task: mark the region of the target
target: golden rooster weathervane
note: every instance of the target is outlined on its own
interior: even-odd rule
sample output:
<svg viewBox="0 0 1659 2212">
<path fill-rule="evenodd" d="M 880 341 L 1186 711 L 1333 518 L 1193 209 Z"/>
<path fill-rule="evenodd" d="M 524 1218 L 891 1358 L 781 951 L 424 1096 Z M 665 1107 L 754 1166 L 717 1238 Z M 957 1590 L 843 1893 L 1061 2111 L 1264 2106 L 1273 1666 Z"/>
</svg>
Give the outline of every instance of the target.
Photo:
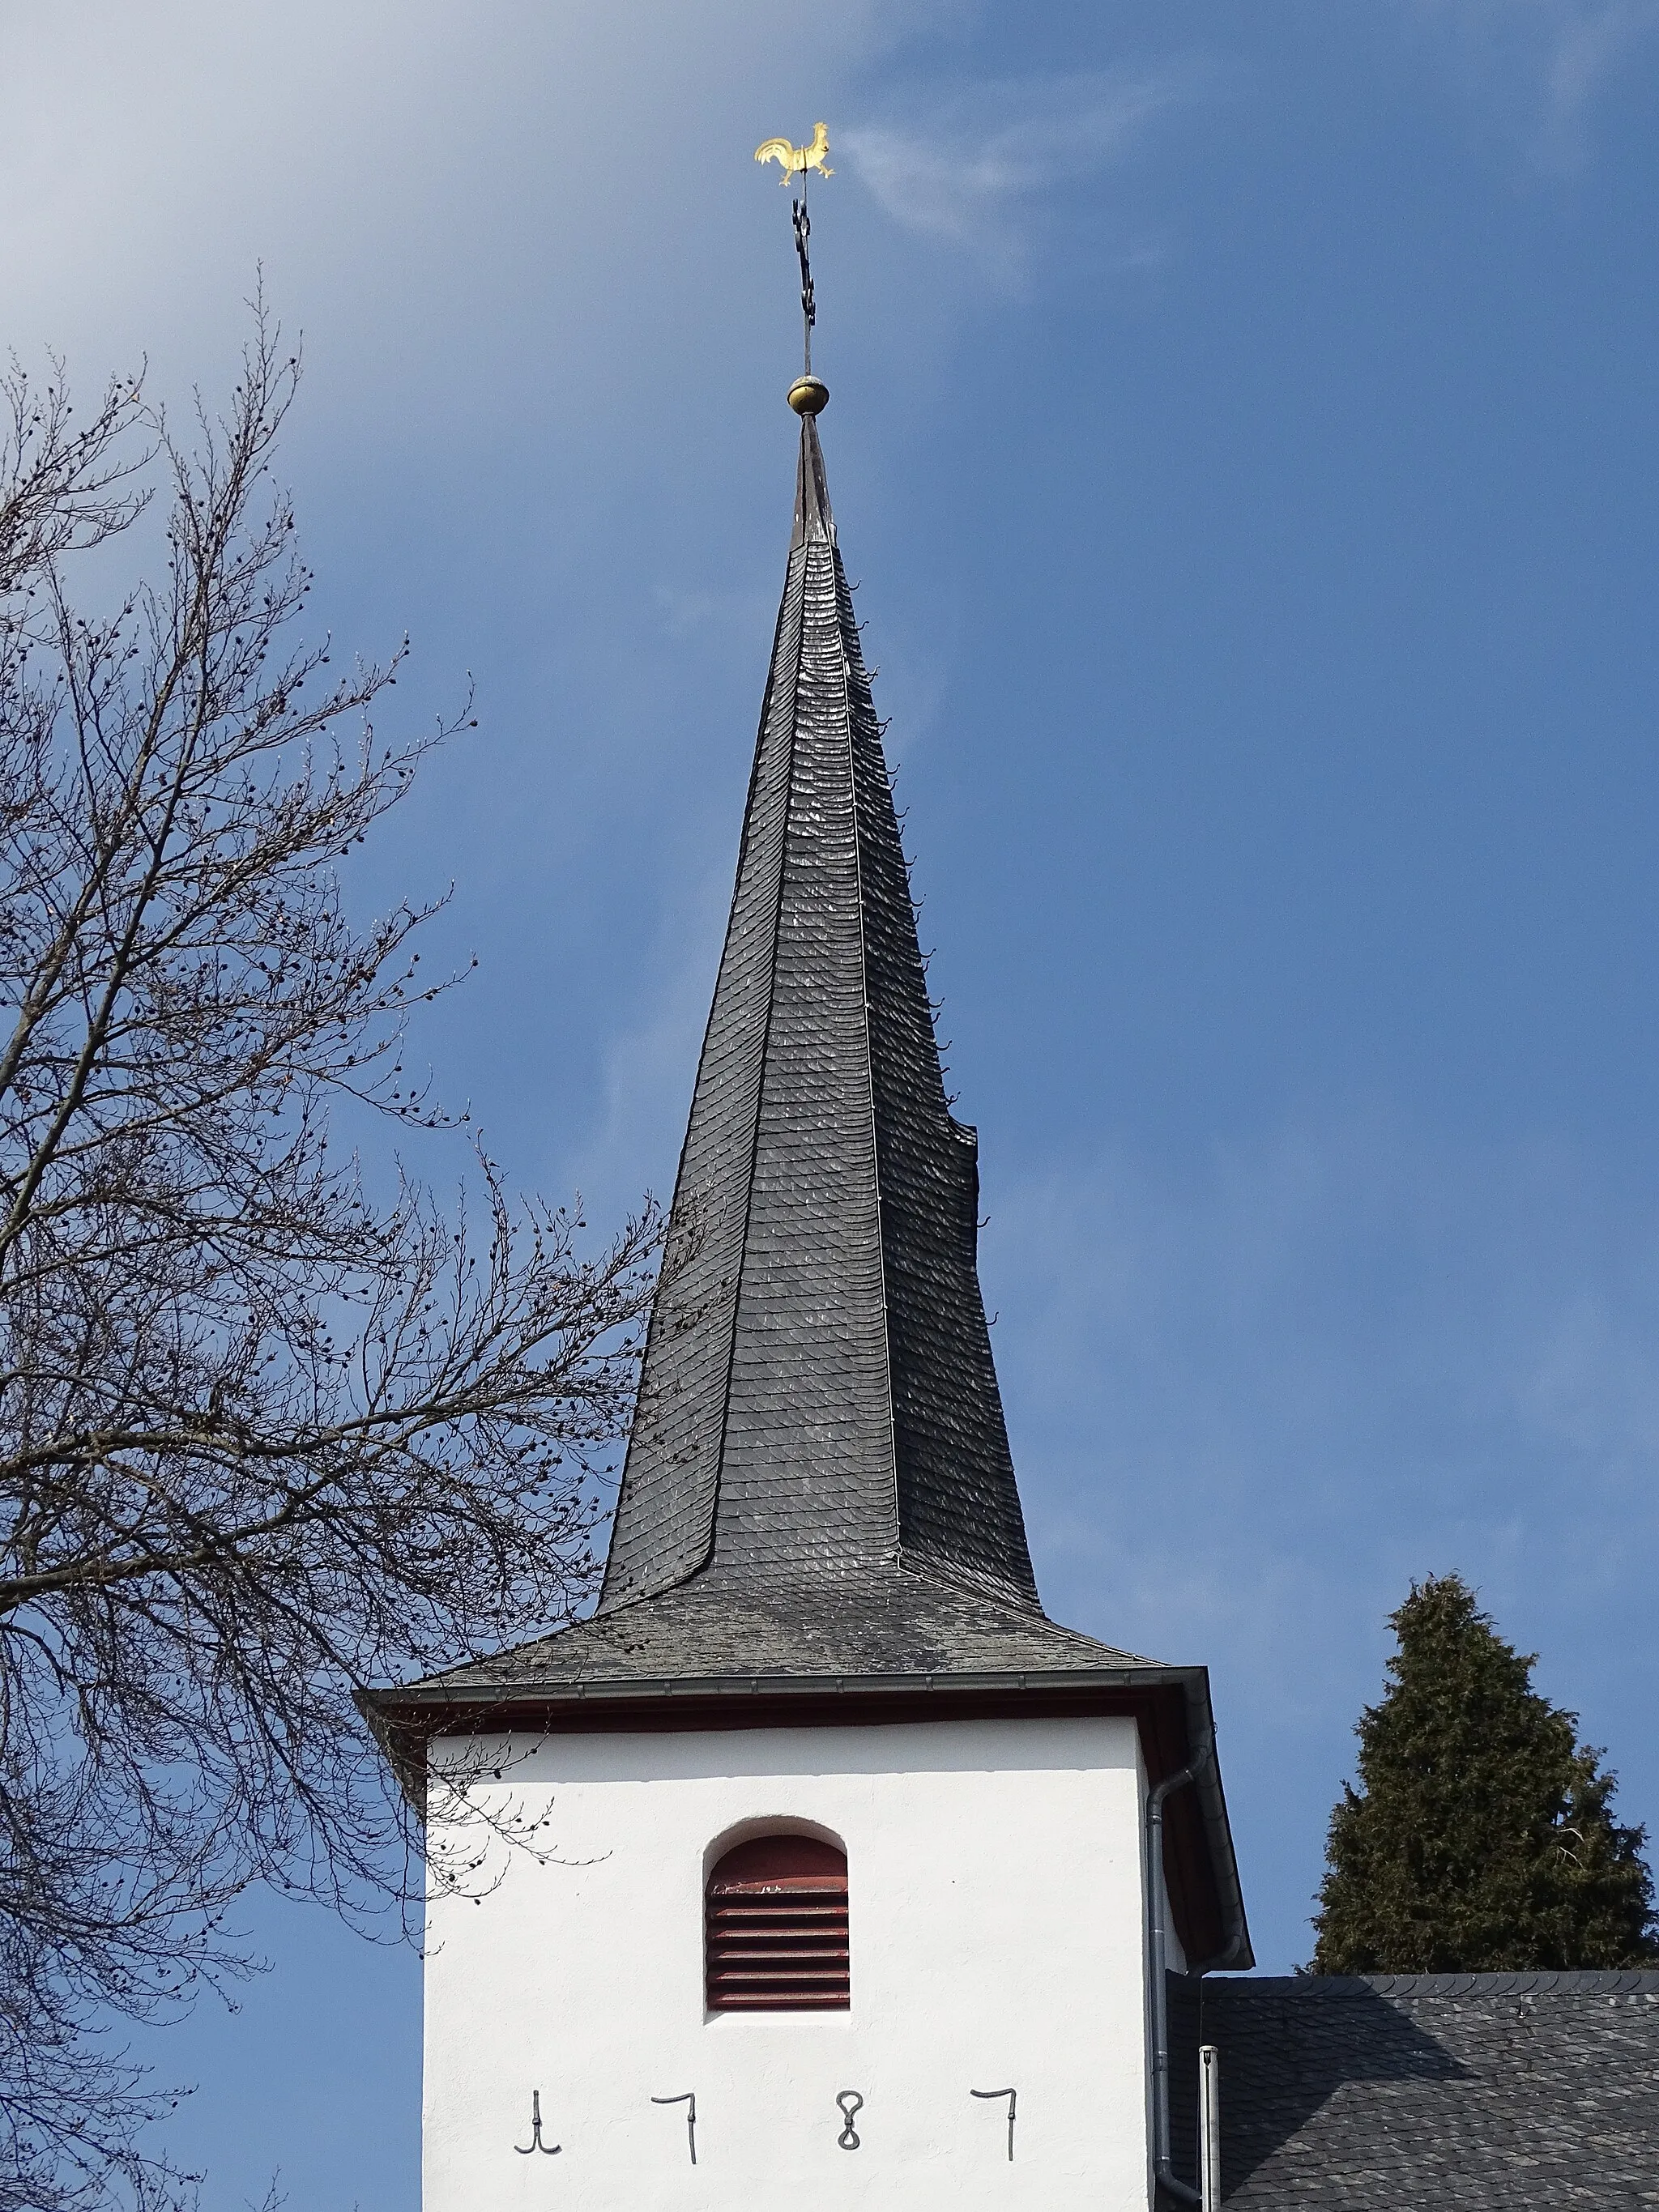
<svg viewBox="0 0 1659 2212">
<path fill-rule="evenodd" d="M 807 170 L 816 168 L 825 177 L 834 173 L 825 160 L 830 147 L 826 125 L 821 121 L 815 124 L 812 139 L 805 146 L 794 146 L 787 137 L 777 137 L 766 141 L 756 149 L 755 157 L 757 163 L 776 159 L 781 167 L 781 184 L 787 185 L 793 174 L 800 174 L 804 191 Z"/>
<path fill-rule="evenodd" d="M 815 296 L 808 250 L 811 226 L 806 206 L 808 172 L 815 168 L 825 178 L 834 173 L 826 160 L 829 146 L 827 126 L 822 121 L 816 123 L 811 141 L 797 147 L 785 136 L 763 142 L 755 151 L 757 163 L 776 159 L 781 169 L 781 181 L 787 185 L 799 177 L 799 193 L 793 201 L 793 228 L 800 270 L 804 338 L 804 373 L 788 390 L 788 404 L 800 416 L 817 416 L 828 403 L 829 389 L 811 371 L 811 335 L 816 319 Z"/>
</svg>

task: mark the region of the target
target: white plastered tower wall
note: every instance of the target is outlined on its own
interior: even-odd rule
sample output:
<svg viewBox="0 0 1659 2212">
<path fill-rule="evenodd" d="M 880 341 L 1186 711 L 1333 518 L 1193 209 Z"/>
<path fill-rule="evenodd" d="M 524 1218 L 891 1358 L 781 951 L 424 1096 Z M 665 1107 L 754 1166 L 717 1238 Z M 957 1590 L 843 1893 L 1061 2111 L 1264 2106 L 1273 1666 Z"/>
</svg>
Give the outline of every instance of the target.
<svg viewBox="0 0 1659 2212">
<path fill-rule="evenodd" d="M 568 2206 L 586 2212 L 678 2212 L 678 2207 L 1005 2207 L 1055 2212 L 1146 2212 L 1149 2191 L 1143 1771 L 1135 1723 L 1121 1717 L 563 1735 L 433 1745 L 434 1772 L 465 1770 L 475 1803 L 512 1823 L 546 1818 L 536 1850 L 497 1846 L 489 1869 L 432 1903 L 427 1973 L 424 2212 Z M 703 2002 L 703 1883 L 713 1855 L 748 1832 L 796 1825 L 842 1843 L 849 1861 L 852 2008 L 838 2014 L 707 2014 Z M 441 1787 L 434 1790 L 434 1852 L 475 1853 L 481 1824 L 445 1825 Z M 1019 2093 L 1013 2160 L 1007 2159 L 1006 2105 L 969 2094 L 1013 2087 Z M 533 2091 L 556 2155 L 526 2154 Z M 857 2150 L 841 2148 L 842 2090 L 860 2094 Z M 696 2092 L 697 2164 L 690 2160 L 684 2107 L 649 2101 Z"/>
</svg>

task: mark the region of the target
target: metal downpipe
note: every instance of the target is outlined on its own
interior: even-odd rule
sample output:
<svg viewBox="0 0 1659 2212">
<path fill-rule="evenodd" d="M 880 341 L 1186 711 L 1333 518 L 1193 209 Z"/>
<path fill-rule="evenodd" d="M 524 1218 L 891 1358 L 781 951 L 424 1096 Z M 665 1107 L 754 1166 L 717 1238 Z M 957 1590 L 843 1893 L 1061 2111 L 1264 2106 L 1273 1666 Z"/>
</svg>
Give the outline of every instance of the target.
<svg viewBox="0 0 1659 2212">
<path fill-rule="evenodd" d="M 1176 1790 L 1192 1783 L 1213 1756 L 1213 1734 L 1210 1734 L 1186 1767 L 1159 1783 L 1149 1792 L 1146 1812 L 1146 1879 L 1150 1931 L 1153 2046 L 1153 2165 L 1156 2184 L 1182 2204 L 1203 2207 L 1202 2195 L 1173 2172 L 1170 2154 L 1170 2066 L 1167 1976 L 1166 1901 L 1163 1847 L 1164 1801 Z M 1206 1971 L 1202 1964 L 1193 1971 Z"/>
</svg>

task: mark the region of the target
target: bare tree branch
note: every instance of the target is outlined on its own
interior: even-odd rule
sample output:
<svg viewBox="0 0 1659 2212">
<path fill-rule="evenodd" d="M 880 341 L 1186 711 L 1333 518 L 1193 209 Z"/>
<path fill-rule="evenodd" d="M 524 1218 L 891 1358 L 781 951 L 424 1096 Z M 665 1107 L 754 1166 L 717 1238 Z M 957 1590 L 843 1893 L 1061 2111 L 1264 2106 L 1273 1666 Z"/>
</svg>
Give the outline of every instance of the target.
<svg viewBox="0 0 1659 2212">
<path fill-rule="evenodd" d="M 405 792 L 422 758 L 471 717 L 388 743 L 371 719 L 404 656 L 335 673 L 330 642 L 293 641 L 312 586 L 270 460 L 300 368 L 258 307 L 241 379 L 222 419 L 200 409 L 188 448 L 132 383 L 112 385 L 87 428 L 75 429 L 59 371 L 41 394 L 14 369 L 0 440 L 0 2212 L 165 2203 L 184 2183 L 137 2148 L 151 2100 L 89 2031 L 100 2016 L 163 2017 L 202 1984 L 244 1969 L 223 1912 L 251 1881 L 331 1901 L 409 1894 L 405 1818 L 352 1700 L 365 1684 L 434 1669 L 568 1617 L 590 1588 L 600 1476 L 624 1430 L 660 1228 L 648 1205 L 610 1244 L 591 1248 L 580 1212 L 512 1198 L 500 1169 L 473 1144 L 474 1209 L 448 1213 L 402 1169 L 383 1192 L 330 1127 L 341 1101 L 422 1133 L 457 1127 L 404 1067 L 408 1017 L 457 979 L 424 975 L 413 939 L 434 908 L 407 904 L 362 930 L 346 918 L 335 869 Z M 76 556 L 131 526 L 159 473 L 168 492 L 163 572 L 104 616 L 80 612 L 70 583 Z"/>
</svg>

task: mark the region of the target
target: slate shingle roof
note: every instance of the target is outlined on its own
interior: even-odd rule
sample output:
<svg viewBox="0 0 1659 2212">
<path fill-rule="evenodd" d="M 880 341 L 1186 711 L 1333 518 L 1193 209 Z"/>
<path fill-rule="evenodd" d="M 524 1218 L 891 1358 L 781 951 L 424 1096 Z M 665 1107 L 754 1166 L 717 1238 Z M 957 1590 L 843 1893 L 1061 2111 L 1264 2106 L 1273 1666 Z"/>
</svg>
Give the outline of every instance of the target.
<svg viewBox="0 0 1659 2212">
<path fill-rule="evenodd" d="M 1172 2120 L 1177 2169 L 1190 2179 L 1195 2052 L 1201 2033 L 1220 2049 L 1224 2203 L 1237 2212 L 1549 2212 L 1576 2205 L 1611 2212 L 1659 2206 L 1659 1972 L 1218 1980 L 1173 1983 L 1172 2039 L 1177 2037 Z"/>
<path fill-rule="evenodd" d="M 975 1133 L 953 1119 L 946 1103 L 900 836 L 853 608 L 830 509 L 816 423 L 803 422 L 794 530 L 752 775 L 731 915 L 675 1192 L 669 1249 L 676 1258 L 654 1315 L 599 1608 L 601 1615 L 702 1575 L 769 1586 L 816 1575 L 878 1577 L 902 1562 L 981 1588 L 1002 1607 L 1038 1607 L 976 1273 L 977 1176 Z"/>
<path fill-rule="evenodd" d="M 605 1613 L 439 1678 L 451 1687 L 549 1690 L 583 1682 L 611 1687 L 759 1677 L 771 1680 L 980 1675 L 1171 1672 L 1056 1625 L 1027 1607 L 999 1605 L 983 1595 L 895 1568 L 880 1568 L 853 1575 L 779 1582 L 702 1577 L 648 1601 Z"/>
</svg>

